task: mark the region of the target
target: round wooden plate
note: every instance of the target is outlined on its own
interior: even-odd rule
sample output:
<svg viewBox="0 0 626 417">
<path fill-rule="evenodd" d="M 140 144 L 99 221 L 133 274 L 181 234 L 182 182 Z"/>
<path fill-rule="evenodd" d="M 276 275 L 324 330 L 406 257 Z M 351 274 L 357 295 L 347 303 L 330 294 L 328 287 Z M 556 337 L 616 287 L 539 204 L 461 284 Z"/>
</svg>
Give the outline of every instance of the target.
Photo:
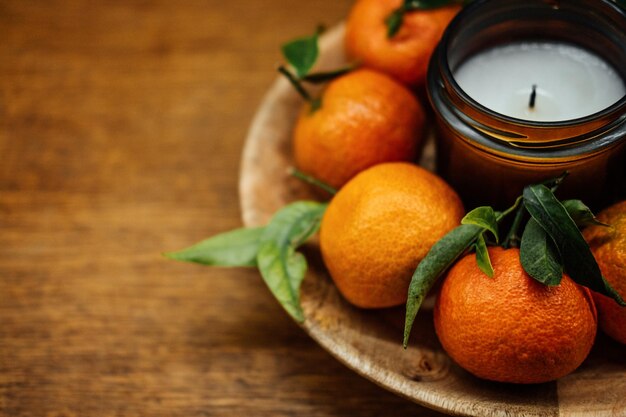
<svg viewBox="0 0 626 417">
<path fill-rule="evenodd" d="M 593 352 L 577 371 L 555 382 L 535 385 L 513 385 L 488 382 L 474 377 L 455 365 L 443 351 L 435 335 L 432 323 L 432 312 L 426 308 L 420 312 L 416 321 L 410 346 L 405 352 L 401 345 L 404 308 L 369 311 L 353 307 L 342 298 L 332 283 L 321 261 L 316 243 L 304 249 L 309 262 L 309 271 L 302 287 L 302 303 L 306 318 L 302 326 L 309 335 L 340 361 L 356 372 L 390 391 L 430 408 L 454 415 L 479 416 L 626 416 L 626 349 L 600 334 Z M 264 225 L 274 212 L 286 204 L 299 199 L 312 198 L 309 187 L 288 175 L 288 167 L 292 165 L 290 145 L 293 126 L 302 102 L 285 79 L 278 79 L 266 95 L 252 123 L 242 156 L 240 190 L 243 221 L 246 226 Z M 320 68 L 336 68 L 345 62 L 342 43 L 344 26 L 337 26 L 321 38 Z M 426 147 L 420 164 L 433 169 L 434 148 L 431 142 Z"/>
</svg>

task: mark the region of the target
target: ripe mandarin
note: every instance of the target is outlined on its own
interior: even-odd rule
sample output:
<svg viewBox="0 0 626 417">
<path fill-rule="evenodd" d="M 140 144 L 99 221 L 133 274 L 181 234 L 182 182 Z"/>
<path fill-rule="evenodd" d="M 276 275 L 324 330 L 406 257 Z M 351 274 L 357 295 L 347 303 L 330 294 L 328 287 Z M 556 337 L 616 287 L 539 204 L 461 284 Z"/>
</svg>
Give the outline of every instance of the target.
<svg viewBox="0 0 626 417">
<path fill-rule="evenodd" d="M 378 165 L 360 173 L 343 187 L 331 201 L 321 223 L 320 243 L 323 259 L 337 287 L 346 299 L 354 305 L 365 308 L 381 308 L 405 303 L 412 273 L 434 243 L 459 224 L 464 212 L 462 204 L 456 193 L 441 179 L 427 170 L 409 163 L 388 163 Z"/>
<path fill-rule="evenodd" d="M 304 107 L 295 127 L 293 147 L 296 166 L 304 172 L 336 188 L 340 187 L 359 172 L 374 165 L 385 162 L 415 160 L 423 134 L 425 118 L 423 109 L 417 100 L 405 87 L 383 74 L 369 70 L 355 70 L 330 82 L 323 94 L 320 108 L 311 113 L 309 104 Z"/>
<path fill-rule="evenodd" d="M 424 84 L 430 58 L 446 27 L 462 6 L 455 5 L 426 10 L 416 10 L 405 13 L 403 23 L 399 30 L 393 37 L 389 38 L 387 34 L 386 18 L 402 4 L 402 0 L 358 0 L 352 8 L 347 21 L 345 44 L 347 54 L 367 67 L 381 71 L 390 75 L 401 82 L 413 86 L 420 86 Z"/>
<path fill-rule="evenodd" d="M 494 277 L 490 278 L 478 268 L 474 254 L 467 255 L 455 264 L 447 274 L 436 303 L 434 313 L 435 328 L 442 346 L 455 362 L 471 373 L 481 378 L 502 382 L 519 383 L 541 383 L 559 378 L 575 370 L 587 356 L 594 342 L 597 327 L 596 312 L 589 290 L 576 284 L 565 274 L 558 286 L 546 286 L 533 279 L 522 269 L 518 249 L 505 250 L 499 247 L 488 249 L 494 270 Z"/>
</svg>

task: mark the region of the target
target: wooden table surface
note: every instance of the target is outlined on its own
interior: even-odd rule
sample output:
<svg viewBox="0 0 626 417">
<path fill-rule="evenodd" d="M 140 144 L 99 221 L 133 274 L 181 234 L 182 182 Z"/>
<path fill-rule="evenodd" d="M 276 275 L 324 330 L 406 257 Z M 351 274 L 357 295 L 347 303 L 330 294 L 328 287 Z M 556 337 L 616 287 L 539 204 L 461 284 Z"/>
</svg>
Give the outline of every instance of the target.
<svg viewBox="0 0 626 417">
<path fill-rule="evenodd" d="M 311 31 L 317 23 L 335 24 L 347 13 L 350 1 L 293 2 L 285 0 L 243 1 L 51 1 L 2 0 L 0 6 L 0 414 L 4 416 L 387 416 L 433 416 L 440 415 L 391 395 L 343 367 L 318 346 L 279 308 L 254 270 L 219 270 L 168 261 L 159 256 L 162 251 L 177 249 L 215 233 L 241 226 L 237 186 L 240 154 L 247 128 L 265 90 L 274 78 L 280 42 Z"/>
</svg>

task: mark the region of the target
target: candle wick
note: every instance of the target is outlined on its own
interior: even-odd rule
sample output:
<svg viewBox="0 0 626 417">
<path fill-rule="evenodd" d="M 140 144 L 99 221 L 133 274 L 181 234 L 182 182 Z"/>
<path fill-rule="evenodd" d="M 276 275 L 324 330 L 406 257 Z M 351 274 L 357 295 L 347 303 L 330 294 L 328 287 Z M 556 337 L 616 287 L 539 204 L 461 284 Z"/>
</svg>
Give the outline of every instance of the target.
<svg viewBox="0 0 626 417">
<path fill-rule="evenodd" d="M 529 102 L 529 108 L 534 109 L 536 100 L 536 93 L 537 85 L 535 84 L 533 84 Z"/>
</svg>

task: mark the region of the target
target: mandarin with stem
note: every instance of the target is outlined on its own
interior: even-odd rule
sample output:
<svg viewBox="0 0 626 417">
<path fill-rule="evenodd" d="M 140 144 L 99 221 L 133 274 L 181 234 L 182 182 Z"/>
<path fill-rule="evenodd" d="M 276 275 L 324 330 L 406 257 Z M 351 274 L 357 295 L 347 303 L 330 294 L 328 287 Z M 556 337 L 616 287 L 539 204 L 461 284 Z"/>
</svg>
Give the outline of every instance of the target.
<svg viewBox="0 0 626 417">
<path fill-rule="evenodd" d="M 349 15 L 346 27 L 345 48 L 348 55 L 365 66 L 384 72 L 405 84 L 416 87 L 424 85 L 430 58 L 448 24 L 461 8 L 458 4 L 426 10 L 414 10 L 406 12 L 398 32 L 392 36 L 388 36 L 387 18 L 402 5 L 402 0 L 357 0 Z"/>
<path fill-rule="evenodd" d="M 452 267 L 446 276 L 436 302 L 434 313 L 435 329 L 443 348 L 457 364 L 478 377 L 494 381 L 514 383 L 540 383 L 555 380 L 575 370 L 586 358 L 594 342 L 597 326 L 596 310 L 589 290 L 578 285 L 564 274 L 559 285 L 547 286 L 533 279 L 522 268 L 518 249 L 504 249 L 500 247 L 490 247 L 489 253 L 494 272 L 493 278 L 489 277 L 478 268 L 475 254 L 466 255 Z"/>
<path fill-rule="evenodd" d="M 335 188 L 339 188 L 358 173 L 374 165 L 386 162 L 415 160 L 421 145 L 424 131 L 425 117 L 423 108 L 411 92 L 402 85 L 384 74 L 369 70 L 355 70 L 330 82 L 321 97 L 319 107 L 315 109 L 310 103 L 306 103 L 296 123 L 293 141 L 293 149 L 296 166 L 302 171 Z"/>
</svg>

